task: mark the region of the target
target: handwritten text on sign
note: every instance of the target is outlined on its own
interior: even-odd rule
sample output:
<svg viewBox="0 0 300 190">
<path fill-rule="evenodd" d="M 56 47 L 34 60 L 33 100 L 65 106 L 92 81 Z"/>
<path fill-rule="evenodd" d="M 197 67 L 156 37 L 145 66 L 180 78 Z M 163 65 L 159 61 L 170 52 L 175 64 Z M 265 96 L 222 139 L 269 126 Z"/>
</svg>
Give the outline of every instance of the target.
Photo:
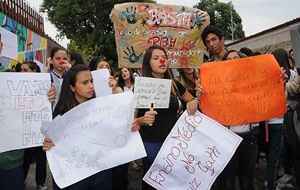
<svg viewBox="0 0 300 190">
<path fill-rule="evenodd" d="M 198 112 L 193 116 L 188 116 L 186 111 L 179 119 L 165 141 L 154 162 L 144 177 L 143 180 L 159 190 L 208 190 L 211 186 L 216 178 L 221 172 L 227 164 L 233 155 L 242 139 L 226 128 L 204 115 Z"/>
<path fill-rule="evenodd" d="M 181 6 L 167 5 L 162 5 L 150 3 L 125 3 L 121 4 L 116 4 L 111 13 L 111 18 L 114 25 L 119 64 L 120 67 L 129 67 L 134 68 L 141 67 L 145 50 L 149 47 L 154 45 L 158 45 L 166 49 L 168 56 L 169 66 L 172 68 L 197 67 L 203 60 L 203 56 L 205 49 L 201 39 L 201 32 L 209 23 L 209 17 L 207 13 L 195 8 Z"/>
<path fill-rule="evenodd" d="M 257 122 L 267 120 L 276 117 L 282 117 L 286 109 L 286 103 L 284 91 L 284 86 L 279 66 L 272 55 L 263 55 L 239 59 L 200 65 L 200 73 L 201 83 L 204 92 L 200 102 L 201 110 L 207 115 L 225 125 L 236 125 Z"/>
<path fill-rule="evenodd" d="M 165 79 L 159 79 L 144 77 L 136 77 L 135 82 L 134 88 L 134 92 L 136 104 L 136 108 L 149 108 L 152 102 L 153 104 L 154 102 L 154 108 L 167 108 L 169 107 L 169 103 L 171 88 L 171 80 Z"/>
<path fill-rule="evenodd" d="M 42 73 L 0 73 L 0 122 L 1 120 L 0 131 L 1 136 L 0 141 L 0 152 L 3 152 L 11 150 L 37 146 L 42 146 L 43 136 L 40 131 L 42 121 L 50 121 L 52 118 L 52 114 L 50 102 L 48 100 L 47 93 L 50 88 L 50 75 Z"/>
<path fill-rule="evenodd" d="M 141 138 L 138 132 L 133 133 L 130 129 L 132 122 L 134 113 L 133 102 L 133 96 L 132 92 L 105 96 L 90 100 L 77 106 L 62 116 L 58 116 L 50 123 L 45 123 L 43 127 L 43 133 L 52 139 L 55 145 L 51 150 L 47 152 L 47 157 L 52 174 L 56 183 L 60 188 L 64 188 L 99 172 L 146 156 L 146 153 Z"/>
</svg>

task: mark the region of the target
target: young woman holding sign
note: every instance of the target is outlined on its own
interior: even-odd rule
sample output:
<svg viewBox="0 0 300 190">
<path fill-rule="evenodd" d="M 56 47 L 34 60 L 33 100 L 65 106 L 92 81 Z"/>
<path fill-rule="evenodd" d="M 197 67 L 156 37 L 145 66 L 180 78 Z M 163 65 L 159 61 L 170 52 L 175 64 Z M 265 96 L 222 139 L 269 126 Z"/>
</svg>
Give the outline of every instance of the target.
<svg viewBox="0 0 300 190">
<path fill-rule="evenodd" d="M 124 67 L 120 69 L 120 74 L 118 80 L 118 86 L 122 88 L 123 91 L 133 91 L 134 81 L 134 77 L 131 69 L 130 71 L 129 69 Z"/>
<path fill-rule="evenodd" d="M 110 73 L 110 81 L 111 81 L 110 85 L 112 88 L 112 93 L 114 94 L 118 93 L 122 93 L 124 90 L 123 86 L 118 85 L 120 78 L 124 79 L 122 78 L 123 74 L 120 76 L 118 82 L 117 81 L 113 75 L 113 73 L 109 64 L 106 58 L 104 57 L 97 58 L 95 58 L 91 61 L 89 66 L 91 70 L 108 69 Z M 113 168 L 112 171 L 113 180 L 112 185 L 113 183 L 112 189 L 115 190 L 127 190 L 128 182 L 128 163 L 121 165 Z M 122 69 L 121 70 L 121 74 L 123 69 L 127 69 L 128 68 L 124 68 Z M 125 83 L 124 80 L 123 83 Z"/>
<path fill-rule="evenodd" d="M 44 151 L 39 147 L 31 148 L 16 150 L 0 153 L 0 190 L 23 190 L 25 187 L 25 181 L 28 170 L 31 163 L 34 159 L 36 162 L 36 176 L 37 190 L 45 189 L 46 169 L 46 156 Z M 16 72 L 40 72 L 39 66 L 35 62 L 27 61 L 22 64 L 18 63 L 19 68 Z"/>
<path fill-rule="evenodd" d="M 172 80 L 172 85 L 170 99 L 169 108 L 165 109 L 150 110 L 142 109 L 138 109 L 138 117 L 134 120 L 132 128 L 133 131 L 140 130 L 147 154 L 147 157 L 143 160 L 144 170 L 144 174 L 149 169 L 155 158 L 159 150 L 167 136 L 175 124 L 177 120 L 177 116 L 179 109 L 179 97 L 187 103 L 187 111 L 191 114 L 196 113 L 198 101 L 194 99 L 192 95 L 178 82 L 171 79 L 170 75 L 168 71 L 168 60 L 166 50 L 159 46 L 152 46 L 146 50 L 144 57 L 142 68 L 142 73 L 144 77 L 148 77 L 164 79 L 168 79 Z M 143 190 L 150 189 L 154 189 L 145 183 L 143 183 Z"/>
<path fill-rule="evenodd" d="M 91 73 L 88 67 L 82 64 L 80 65 L 76 65 L 69 70 L 64 76 L 60 97 L 56 107 L 53 114 L 54 118 L 59 115 L 62 115 L 78 105 L 91 99 L 95 97 L 94 91 L 94 87 Z M 64 189 L 71 190 L 84 190 L 82 189 L 96 190 L 100 189 L 105 190 L 111 190 L 112 182 L 112 177 L 111 170 L 105 170 L 98 173 Z M 44 150 L 47 151 L 51 149 L 54 145 L 51 139 L 45 138 L 43 146 Z M 59 188 L 54 182 L 54 188 L 52 189 L 58 190 Z M 49 99 L 52 97 L 50 92 L 48 93 Z"/>
<path fill-rule="evenodd" d="M 111 76 L 109 77 L 110 82 L 109 86 L 110 85 L 112 89 L 112 93 L 114 94 L 123 92 L 123 90 L 118 86 L 117 81 L 114 76 L 114 74 L 107 59 L 105 57 L 101 57 L 99 58 L 93 58 L 90 63 L 89 66 L 90 70 L 92 71 L 102 69 L 108 69 L 108 70 Z"/>
<path fill-rule="evenodd" d="M 46 185 L 45 185 L 47 173 L 47 169 L 46 165 L 47 165 L 46 155 L 44 151 L 43 152 L 42 147 L 32 147 L 34 148 L 29 148 L 25 149 L 24 156 L 24 161 L 23 166 L 25 178 L 25 182 L 28 174 L 31 163 L 35 162 L 36 163 L 35 176 L 37 188 L 37 190 L 43 190 L 47 189 Z M 33 72 L 40 73 L 41 69 L 40 68 L 35 62 L 31 61 L 26 61 L 20 65 L 20 72 Z"/>
</svg>

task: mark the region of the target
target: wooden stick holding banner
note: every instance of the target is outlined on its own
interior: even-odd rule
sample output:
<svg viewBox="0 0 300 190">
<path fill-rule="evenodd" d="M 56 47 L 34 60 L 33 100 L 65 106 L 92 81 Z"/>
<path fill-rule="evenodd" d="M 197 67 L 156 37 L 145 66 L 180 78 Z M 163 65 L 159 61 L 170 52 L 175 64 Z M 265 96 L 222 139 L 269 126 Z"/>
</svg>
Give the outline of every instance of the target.
<svg viewBox="0 0 300 190">
<path fill-rule="evenodd" d="M 150 106 L 150 111 L 154 111 L 154 103 L 151 103 Z M 149 126 L 153 126 L 153 124 L 149 124 Z"/>
</svg>

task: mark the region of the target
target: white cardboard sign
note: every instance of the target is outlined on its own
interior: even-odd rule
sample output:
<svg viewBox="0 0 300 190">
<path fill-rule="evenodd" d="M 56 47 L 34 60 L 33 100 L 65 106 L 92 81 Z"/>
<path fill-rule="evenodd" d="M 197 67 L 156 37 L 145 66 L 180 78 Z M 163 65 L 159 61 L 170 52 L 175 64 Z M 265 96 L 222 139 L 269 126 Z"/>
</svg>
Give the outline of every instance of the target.
<svg viewBox="0 0 300 190">
<path fill-rule="evenodd" d="M 50 169 L 56 183 L 60 188 L 64 188 L 84 179 L 101 171 L 141 158 L 146 156 L 142 140 L 138 132 L 131 132 L 131 126 L 133 119 L 134 110 L 133 105 L 133 95 L 131 91 L 125 93 L 95 98 L 79 105 L 69 111 L 62 116 L 58 116 L 50 123 L 44 123 L 43 129 L 43 133 L 53 141 L 55 146 L 47 152 L 47 157 Z"/>
<path fill-rule="evenodd" d="M 40 131 L 41 126 L 43 121 L 52 121 L 52 114 L 51 105 L 48 99 L 47 93 L 50 88 L 50 75 L 46 73 L 9 73 L 4 72 L 0 74 L 0 132 L 1 135 L 0 140 L 0 153 L 7 151 L 26 148 L 30 147 L 41 146 L 43 141 L 43 136 Z"/>
<path fill-rule="evenodd" d="M 144 177 L 143 180 L 152 186 L 159 190 L 209 190 L 215 180 L 230 160 L 242 140 L 240 137 L 218 123 L 199 112 L 197 112 L 194 116 L 190 116 L 185 112 L 184 112 L 168 136 L 158 154 L 153 164 Z"/>
<path fill-rule="evenodd" d="M 135 80 L 134 91 L 136 108 L 149 108 L 152 103 L 154 104 L 154 108 L 168 108 L 169 106 L 170 95 L 171 89 L 171 80 L 167 79 L 161 79 L 145 77 L 136 77 Z"/>
</svg>

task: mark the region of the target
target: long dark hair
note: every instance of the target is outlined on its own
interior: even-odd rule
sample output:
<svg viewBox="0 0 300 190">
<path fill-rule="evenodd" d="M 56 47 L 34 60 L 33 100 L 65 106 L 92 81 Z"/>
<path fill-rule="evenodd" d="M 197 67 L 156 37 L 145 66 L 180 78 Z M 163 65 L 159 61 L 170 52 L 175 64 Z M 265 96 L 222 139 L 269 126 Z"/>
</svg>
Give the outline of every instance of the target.
<svg viewBox="0 0 300 190">
<path fill-rule="evenodd" d="M 78 73 L 82 71 L 90 71 L 89 67 L 83 64 L 79 64 L 74 66 L 69 70 L 68 70 L 64 76 L 63 81 L 61 88 L 61 91 L 59 99 L 54 111 L 53 116 L 54 117 L 56 117 L 58 115 L 62 115 L 71 109 L 79 104 L 80 103 L 76 100 L 74 92 L 71 90 L 71 86 L 75 86 L 75 85 L 77 78 Z"/>
<path fill-rule="evenodd" d="M 17 63 L 15 67 L 15 71 L 18 72 L 22 72 L 22 64 L 27 64 L 30 69 L 34 72 L 40 73 L 41 71 L 40 67 L 33 61 L 26 61 L 22 63 Z"/>
<path fill-rule="evenodd" d="M 192 81 L 188 78 L 183 70 L 184 69 L 178 69 L 179 74 L 180 78 L 180 82 L 187 88 L 190 89 L 188 88 L 194 89 L 196 85 L 195 83 L 198 78 L 197 73 L 195 69 L 193 69 L 193 77 L 194 81 Z"/>
<path fill-rule="evenodd" d="M 124 68 L 128 70 L 130 75 L 130 80 L 133 86 L 134 82 L 134 79 L 132 70 L 125 67 L 121 68 L 119 71 L 119 75 L 118 80 L 117 82 L 119 87 L 121 87 L 124 91 L 125 81 L 122 76 L 122 71 Z"/>
<path fill-rule="evenodd" d="M 60 50 L 64 51 L 69 55 L 68 51 L 66 49 L 59 47 L 55 47 L 51 49 L 50 54 L 50 58 L 53 59 L 56 52 L 60 51 Z"/>
<path fill-rule="evenodd" d="M 30 61 L 27 61 L 23 62 L 23 64 L 27 64 L 31 70 L 35 72 L 40 73 L 41 71 L 40 67 L 38 66 L 36 62 Z"/>
<path fill-rule="evenodd" d="M 283 68 L 288 76 L 288 80 L 290 77 L 290 70 L 291 68 L 289 62 L 289 58 L 288 54 L 286 50 L 279 48 L 281 49 L 277 49 L 272 52 L 273 55 L 277 61 L 280 67 L 284 67 Z"/>
<path fill-rule="evenodd" d="M 165 49 L 163 47 L 156 45 L 154 45 L 150 47 L 146 50 L 144 57 L 142 67 L 142 76 L 147 77 L 153 77 L 152 73 L 152 69 L 150 63 L 150 61 L 152 57 L 153 52 L 155 49 L 162 50 L 167 58 L 168 59 L 167 53 Z M 169 69 L 168 69 L 164 75 L 164 79 L 171 79 L 172 81 L 171 91 L 172 95 L 177 95 L 180 94 L 176 92 L 178 92 L 178 88 L 174 80 L 173 79 L 172 75 Z"/>
<path fill-rule="evenodd" d="M 152 69 L 151 67 L 150 62 L 152 55 L 153 51 L 157 49 L 163 51 L 166 57 L 168 57 L 167 54 L 166 50 L 162 47 L 157 45 L 154 45 L 150 47 L 146 50 L 143 60 L 142 69 L 142 75 L 145 77 L 153 77 L 152 74 Z M 171 79 L 171 74 L 170 76 L 169 70 L 165 73 L 164 78 Z"/>
<path fill-rule="evenodd" d="M 91 71 L 97 70 L 97 67 L 99 63 L 103 61 L 108 63 L 110 72 L 112 72 L 112 70 L 108 59 L 106 57 L 102 56 L 98 57 L 95 57 L 90 60 L 89 65 Z M 110 73 L 112 74 L 114 73 Z"/>
<path fill-rule="evenodd" d="M 73 51 L 70 55 L 70 61 L 73 62 L 74 65 L 81 64 L 85 64 L 85 62 L 80 53 L 74 52 Z"/>
<path fill-rule="evenodd" d="M 234 52 L 236 52 L 239 56 L 241 58 L 248 56 L 247 54 L 244 54 L 237 50 L 232 49 L 232 50 L 227 51 L 223 57 L 222 61 L 223 60 L 227 60 L 229 55 L 230 54 Z M 252 54 L 251 56 L 253 56 Z"/>
</svg>

